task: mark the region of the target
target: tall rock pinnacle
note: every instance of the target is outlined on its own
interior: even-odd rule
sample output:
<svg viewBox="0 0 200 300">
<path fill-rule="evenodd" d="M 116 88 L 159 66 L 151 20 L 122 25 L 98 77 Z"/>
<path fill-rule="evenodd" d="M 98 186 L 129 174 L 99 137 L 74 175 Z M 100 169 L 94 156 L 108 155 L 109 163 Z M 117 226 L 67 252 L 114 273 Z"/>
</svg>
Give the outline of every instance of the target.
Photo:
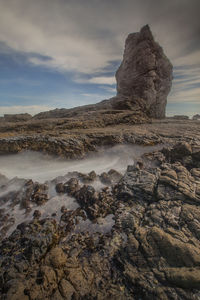
<svg viewBox="0 0 200 300">
<path fill-rule="evenodd" d="M 117 94 L 118 98 L 129 98 L 129 100 L 142 99 L 144 102 L 149 115 L 154 118 L 161 118 L 165 117 L 165 112 L 167 101 L 167 96 L 171 88 L 172 76 L 172 65 L 169 60 L 165 55 L 162 48 L 155 42 L 149 26 L 147 25 L 142 28 L 140 32 L 129 34 L 126 40 L 123 60 L 119 68 L 116 73 L 117 87 Z"/>
</svg>

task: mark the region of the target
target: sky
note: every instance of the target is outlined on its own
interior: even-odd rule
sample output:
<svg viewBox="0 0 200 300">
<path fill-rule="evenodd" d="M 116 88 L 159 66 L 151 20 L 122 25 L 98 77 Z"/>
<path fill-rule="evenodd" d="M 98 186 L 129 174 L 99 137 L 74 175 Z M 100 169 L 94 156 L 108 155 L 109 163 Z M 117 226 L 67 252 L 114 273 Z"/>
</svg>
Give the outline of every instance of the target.
<svg viewBox="0 0 200 300">
<path fill-rule="evenodd" d="M 128 34 L 132 32 L 138 32 L 142 26 L 149 24 L 156 41 L 163 47 L 165 53 L 171 61 L 174 67 L 174 77 L 172 89 L 168 98 L 167 115 L 184 114 L 191 116 L 200 112 L 200 0 L 194 0 L 45 0 L 0 0 L 0 115 L 7 113 L 16 113 L 27 112 L 33 115 L 39 112 L 57 108 L 68 108 L 81 105 L 99 102 L 101 100 L 110 98 L 116 94 L 116 83 L 114 75 L 122 59 L 125 40 Z"/>
</svg>

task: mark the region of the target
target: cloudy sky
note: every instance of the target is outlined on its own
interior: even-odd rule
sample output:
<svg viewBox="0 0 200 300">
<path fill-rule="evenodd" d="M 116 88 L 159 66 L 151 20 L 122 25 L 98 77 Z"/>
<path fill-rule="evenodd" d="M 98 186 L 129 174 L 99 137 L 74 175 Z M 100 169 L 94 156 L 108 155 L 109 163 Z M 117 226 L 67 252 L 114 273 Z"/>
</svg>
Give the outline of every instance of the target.
<svg viewBox="0 0 200 300">
<path fill-rule="evenodd" d="M 167 114 L 189 114 L 200 113 L 200 23 L 199 19 L 200 5 L 200 0 L 48 0 L 0 0 L 0 114 L 26 112 L 34 114 L 38 112 L 58 107 L 70 107 L 97 102 L 115 95 L 115 81 L 114 74 L 122 59 L 125 37 L 131 32 L 137 32 L 144 24 L 149 24 L 156 40 L 160 43 L 174 66 L 174 76 L 173 87 L 168 99 Z"/>
</svg>

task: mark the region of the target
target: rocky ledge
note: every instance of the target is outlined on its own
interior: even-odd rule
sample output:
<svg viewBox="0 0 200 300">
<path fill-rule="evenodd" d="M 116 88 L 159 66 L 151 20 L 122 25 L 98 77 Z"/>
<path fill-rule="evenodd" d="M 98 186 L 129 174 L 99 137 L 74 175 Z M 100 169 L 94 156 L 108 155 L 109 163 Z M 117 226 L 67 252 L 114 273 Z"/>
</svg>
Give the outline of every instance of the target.
<svg viewBox="0 0 200 300">
<path fill-rule="evenodd" d="M 62 179 L 57 178 L 54 182 L 57 193 L 65 197 L 72 197 L 77 204 L 72 210 L 63 205 L 60 214 L 55 219 L 53 215 L 43 217 L 40 211 L 49 200 L 47 194 L 48 187 L 31 182 L 21 182 L 22 190 L 15 198 L 28 209 L 28 203 L 37 204 L 37 209 L 33 214 L 33 219 L 18 225 L 11 235 L 4 238 L 0 244 L 0 255 L 1 274 L 0 279 L 1 299 L 42 299 L 174 299 L 178 300 L 187 299 L 199 299 L 200 294 L 200 143 L 179 142 L 172 147 L 165 147 L 160 150 L 145 154 L 133 165 L 128 167 L 126 172 L 123 176 L 114 171 L 97 177 L 106 185 L 102 188 L 97 190 L 92 184 L 97 176 L 94 172 L 89 174 L 73 173 Z M 6 178 L 0 178 L 5 187 L 8 183 Z M 5 198 L 1 196 L 1 201 L 7 202 Z"/>
</svg>

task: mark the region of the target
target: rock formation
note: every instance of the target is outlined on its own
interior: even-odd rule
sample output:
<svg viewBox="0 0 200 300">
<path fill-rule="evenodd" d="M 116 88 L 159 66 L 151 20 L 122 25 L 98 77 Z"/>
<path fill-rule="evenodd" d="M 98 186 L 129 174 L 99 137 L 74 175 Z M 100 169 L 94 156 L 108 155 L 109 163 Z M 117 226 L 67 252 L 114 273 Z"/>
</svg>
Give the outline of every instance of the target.
<svg viewBox="0 0 200 300">
<path fill-rule="evenodd" d="M 99 190 L 85 183 L 86 179 L 91 185 L 97 176 L 94 172 L 83 174 L 75 172 L 67 174 L 72 178 L 68 181 L 66 176 L 57 178 L 48 185 L 17 178 L 9 180 L 0 175 L 0 183 L 4 189 L 0 196 L 0 203 L 6 204 L 0 211 L 0 300 L 38 300 L 91 299 L 152 300 L 199 300 L 200 282 L 200 150 L 199 140 L 190 142 L 177 142 L 173 147 L 169 147 L 143 155 L 140 160 L 143 164 L 142 168 L 135 164 L 128 167 L 126 173 L 122 176 L 113 170 L 107 173 L 110 180 L 116 177 L 111 186 L 106 186 Z M 6 233 L 13 225 L 14 219 L 5 211 L 7 206 L 10 210 L 16 206 L 28 212 L 33 209 L 30 219 L 18 225 L 16 229 L 6 238 Z M 66 206 L 62 206 L 59 213 L 45 216 L 46 212 L 45 206 L 50 201 L 59 203 L 61 199 L 52 192 L 52 184 L 56 185 L 56 191 L 66 200 Z M 75 197 L 80 207 L 68 210 L 67 201 L 70 196 Z M 18 191 L 10 191 L 13 184 L 20 186 Z M 8 194 L 4 193 L 7 186 Z"/>
<path fill-rule="evenodd" d="M 117 96 L 110 99 L 104 100 L 96 104 L 82 106 L 69 109 L 57 109 L 40 113 L 34 116 L 34 119 L 59 118 L 68 118 L 76 116 L 81 116 L 88 112 L 93 113 L 94 117 L 96 112 L 115 110 L 134 111 L 140 114 L 142 120 L 144 115 L 155 118 L 165 118 L 165 109 L 167 101 L 167 96 L 171 88 L 172 74 L 172 66 L 170 62 L 163 52 L 162 48 L 155 41 L 148 25 L 147 25 L 142 28 L 140 32 L 130 34 L 126 40 L 123 60 L 119 68 L 116 73 L 117 87 Z"/>
<path fill-rule="evenodd" d="M 161 118 L 165 117 L 165 109 L 167 101 L 167 96 L 171 88 L 172 74 L 172 65 L 164 53 L 161 47 L 155 41 L 148 25 L 147 25 L 142 28 L 140 32 L 129 34 L 126 40 L 123 60 L 119 68 L 116 73 L 117 87 L 117 96 L 120 98 L 141 99 L 145 101 L 147 110 L 150 116 L 156 118 Z"/>
</svg>

